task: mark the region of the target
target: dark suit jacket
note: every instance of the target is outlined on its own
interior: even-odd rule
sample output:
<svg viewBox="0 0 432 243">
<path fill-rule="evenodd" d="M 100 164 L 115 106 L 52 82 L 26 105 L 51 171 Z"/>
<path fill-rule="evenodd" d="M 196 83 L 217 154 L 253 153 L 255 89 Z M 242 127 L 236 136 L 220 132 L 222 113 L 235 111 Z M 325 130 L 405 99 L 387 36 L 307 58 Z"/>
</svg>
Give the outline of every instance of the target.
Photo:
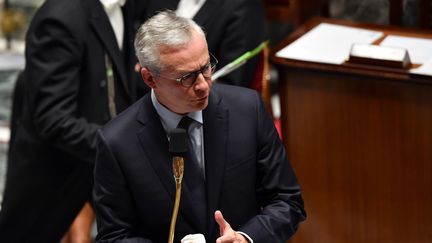
<svg viewBox="0 0 432 243">
<path fill-rule="evenodd" d="M 133 21 L 129 12 L 134 10 L 129 0 L 123 8 L 125 19 L 125 38 L 123 51 L 119 50 L 111 25 L 99 0 L 47 0 L 35 15 L 29 28 L 26 39 L 26 66 L 16 91 L 22 107 L 14 106 L 15 117 L 12 123 L 14 133 L 11 141 L 5 192 L 0 217 L 0 242 L 58 242 L 61 237 L 85 202 L 91 199 L 92 179 L 97 129 L 109 120 L 105 59 L 106 54 L 112 62 L 116 81 L 116 105 L 119 112 L 135 101 L 136 84 L 131 81 L 134 74 L 133 67 L 135 60 L 131 44 L 133 33 Z"/>
<path fill-rule="evenodd" d="M 264 9 L 260 0 L 207 0 L 193 19 L 204 29 L 210 52 L 218 58 L 219 62 L 218 67 L 221 68 L 244 53 L 256 47 L 267 38 L 267 31 L 265 25 Z M 227 76 L 220 79 L 220 82 L 250 87 L 257 64 L 257 58 L 254 58 L 242 67 Z M 178 7 L 179 0 L 150 0 L 139 3 L 144 12 L 146 12 L 144 19 L 152 16 L 158 11 L 166 9 L 174 10 Z"/>
<path fill-rule="evenodd" d="M 215 84 L 211 92 L 208 106 L 203 112 L 203 118 L 207 200 L 207 225 L 200 225 L 193 219 L 194 205 L 187 186 L 183 184 L 179 215 L 177 220 L 175 242 L 179 242 L 186 234 L 203 233 L 206 237 L 207 242 L 214 242 L 219 235 L 219 228 L 214 219 L 215 210 L 220 209 L 233 229 L 245 232 L 257 243 L 268 243 L 285 242 L 296 230 L 299 223 L 306 218 L 299 186 L 271 118 L 267 113 L 257 92 L 239 87 Z M 107 124 L 100 132 L 95 170 L 94 198 L 99 233 L 97 238 L 98 242 L 154 242 L 158 243 L 167 242 L 173 203 L 175 196 L 175 183 L 173 178 L 167 137 L 151 101 L 150 95 L 146 95 L 118 117 Z"/>
</svg>

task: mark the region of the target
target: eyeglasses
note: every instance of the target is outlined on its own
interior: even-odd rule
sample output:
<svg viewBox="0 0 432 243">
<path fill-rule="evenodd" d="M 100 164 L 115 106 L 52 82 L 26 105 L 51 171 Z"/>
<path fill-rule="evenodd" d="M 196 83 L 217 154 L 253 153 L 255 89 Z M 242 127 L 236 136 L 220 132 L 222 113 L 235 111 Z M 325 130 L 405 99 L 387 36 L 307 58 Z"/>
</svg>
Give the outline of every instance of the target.
<svg viewBox="0 0 432 243">
<path fill-rule="evenodd" d="M 157 75 L 160 77 L 171 80 L 174 80 L 179 83 L 183 86 L 185 87 L 189 87 L 193 86 L 197 79 L 200 74 L 202 74 L 205 79 L 208 80 L 210 79 L 216 68 L 218 61 L 214 56 L 214 55 L 209 52 L 210 57 L 210 61 L 204 66 L 199 70 L 188 73 L 178 78 L 173 78 L 165 77 L 161 75 Z"/>
</svg>

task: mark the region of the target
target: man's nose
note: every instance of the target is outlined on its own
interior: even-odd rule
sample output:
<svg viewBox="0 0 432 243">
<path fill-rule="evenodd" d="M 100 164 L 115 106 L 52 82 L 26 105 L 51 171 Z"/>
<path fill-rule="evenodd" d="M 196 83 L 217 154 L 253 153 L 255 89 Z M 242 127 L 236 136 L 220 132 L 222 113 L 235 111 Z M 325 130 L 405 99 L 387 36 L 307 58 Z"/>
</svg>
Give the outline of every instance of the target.
<svg viewBox="0 0 432 243">
<path fill-rule="evenodd" d="M 197 90 L 205 90 L 209 88 L 209 82 L 211 82 L 211 80 L 207 80 L 203 75 L 201 72 L 200 72 L 197 77 L 194 85 L 194 89 Z"/>
</svg>

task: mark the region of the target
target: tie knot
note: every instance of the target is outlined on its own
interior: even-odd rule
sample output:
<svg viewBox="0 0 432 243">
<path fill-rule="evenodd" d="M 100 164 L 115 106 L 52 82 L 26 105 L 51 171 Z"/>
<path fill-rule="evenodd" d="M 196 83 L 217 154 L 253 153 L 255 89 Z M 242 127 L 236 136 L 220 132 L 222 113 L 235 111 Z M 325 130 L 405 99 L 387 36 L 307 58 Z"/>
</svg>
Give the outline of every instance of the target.
<svg viewBox="0 0 432 243">
<path fill-rule="evenodd" d="M 189 127 L 189 126 L 195 121 L 191 118 L 187 116 L 183 116 L 183 118 L 182 118 L 177 126 L 177 128 L 182 128 L 186 130 L 187 132 Z"/>
</svg>

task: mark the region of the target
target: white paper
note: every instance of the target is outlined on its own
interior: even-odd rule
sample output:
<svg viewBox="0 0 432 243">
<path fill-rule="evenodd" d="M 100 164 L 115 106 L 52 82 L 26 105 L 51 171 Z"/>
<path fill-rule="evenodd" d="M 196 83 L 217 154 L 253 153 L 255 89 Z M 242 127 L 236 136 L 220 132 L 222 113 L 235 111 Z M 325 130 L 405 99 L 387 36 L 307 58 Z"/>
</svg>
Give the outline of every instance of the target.
<svg viewBox="0 0 432 243">
<path fill-rule="evenodd" d="M 342 64 L 348 57 L 351 46 L 355 43 L 359 43 L 370 44 L 382 36 L 382 32 L 338 25 L 326 23 L 321 23 L 298 39 L 276 53 L 277 57 L 324 63 L 337 64 Z"/>
<path fill-rule="evenodd" d="M 402 36 L 388 35 L 379 45 L 386 46 L 395 47 L 399 47 L 407 49 L 410 57 L 411 62 L 417 64 L 422 64 L 428 61 L 432 56 L 432 39 L 421 38 L 407 37 Z"/>
<path fill-rule="evenodd" d="M 422 65 L 419 67 L 414 69 L 410 69 L 410 73 L 417 74 L 432 76 L 432 58 L 431 58 Z"/>
</svg>

